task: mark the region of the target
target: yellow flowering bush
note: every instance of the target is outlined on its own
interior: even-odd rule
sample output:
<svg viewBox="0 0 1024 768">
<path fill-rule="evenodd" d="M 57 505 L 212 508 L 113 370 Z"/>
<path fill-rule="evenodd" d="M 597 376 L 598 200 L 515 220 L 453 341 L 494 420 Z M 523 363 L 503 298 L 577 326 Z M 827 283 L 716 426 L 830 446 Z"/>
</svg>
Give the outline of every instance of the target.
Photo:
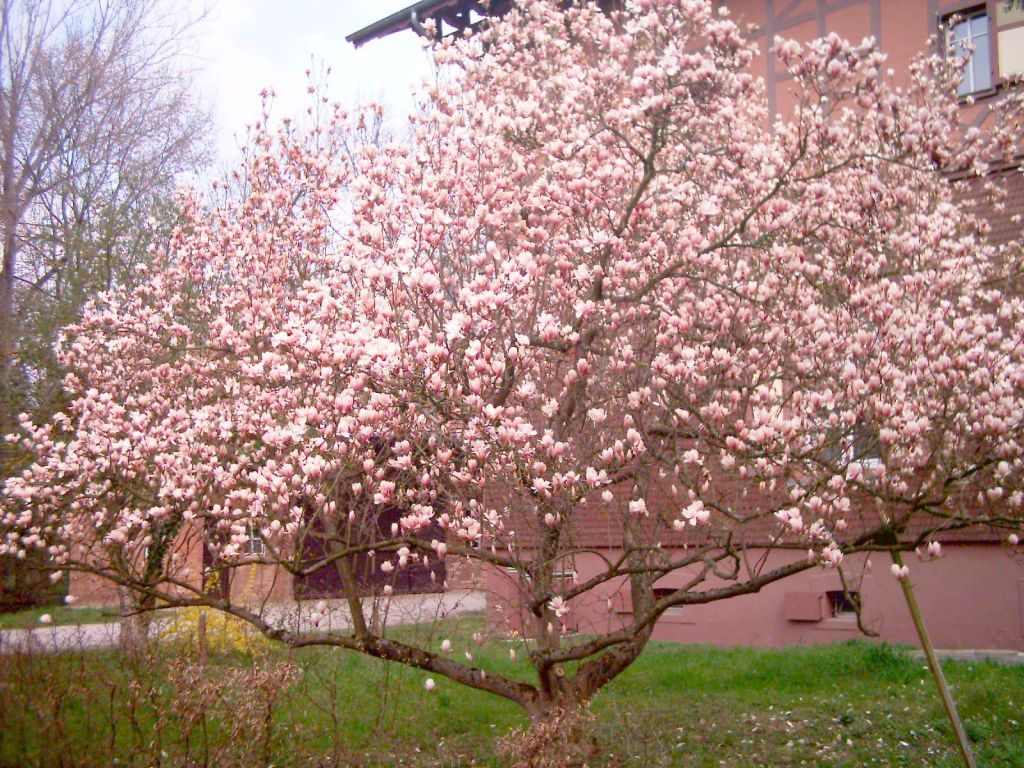
<svg viewBox="0 0 1024 768">
<path fill-rule="evenodd" d="M 198 652 L 201 617 L 205 617 L 205 639 L 207 652 L 211 654 L 236 653 L 250 655 L 265 652 L 270 648 L 270 641 L 242 619 L 206 607 L 187 607 L 173 610 L 159 635 L 163 642 L 187 654 Z"/>
<path fill-rule="evenodd" d="M 267 652 L 271 644 L 269 640 L 243 619 L 206 607 L 183 607 L 172 610 L 160 633 L 163 642 L 185 654 L 198 653 L 200 641 L 200 625 L 205 620 L 205 640 L 206 652 L 212 654 L 234 653 L 248 655 Z M 213 573 L 205 588 L 210 591 L 218 590 L 221 573 Z M 246 584 L 243 593 L 248 595 L 252 584 Z"/>
</svg>

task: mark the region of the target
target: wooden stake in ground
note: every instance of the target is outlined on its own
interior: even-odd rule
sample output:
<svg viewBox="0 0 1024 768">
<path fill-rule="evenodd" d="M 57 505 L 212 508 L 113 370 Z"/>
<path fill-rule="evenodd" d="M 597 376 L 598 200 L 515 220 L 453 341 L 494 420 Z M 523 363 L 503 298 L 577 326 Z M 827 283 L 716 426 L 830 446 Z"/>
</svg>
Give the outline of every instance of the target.
<svg viewBox="0 0 1024 768">
<path fill-rule="evenodd" d="M 198 657 L 198 664 L 202 667 L 206 666 L 208 654 L 207 627 L 207 619 L 205 611 L 200 611 L 198 616 L 197 631 Z"/>
<path fill-rule="evenodd" d="M 904 572 L 899 578 L 907 604 L 928 663 L 931 674 L 939 690 L 948 717 L 953 727 L 966 768 L 976 768 L 976 763 L 973 756 L 969 742 L 950 690 L 936 655 L 916 599 L 911 582 Z M 901 553 L 894 549 L 891 554 L 893 562 L 899 569 L 905 568 Z"/>
</svg>

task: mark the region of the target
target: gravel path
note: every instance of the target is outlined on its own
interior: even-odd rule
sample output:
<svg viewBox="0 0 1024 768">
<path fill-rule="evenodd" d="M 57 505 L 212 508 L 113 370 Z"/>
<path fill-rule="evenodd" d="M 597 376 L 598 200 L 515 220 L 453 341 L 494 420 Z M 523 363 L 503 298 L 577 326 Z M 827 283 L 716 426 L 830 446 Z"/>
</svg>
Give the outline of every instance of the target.
<svg viewBox="0 0 1024 768">
<path fill-rule="evenodd" d="M 117 645 L 120 633 L 120 623 L 113 623 L 60 626 L 41 625 L 31 629 L 0 630 L 0 653 L 8 653 L 20 650 L 55 652 L 112 647 Z M 389 599 L 381 599 L 378 606 L 379 618 L 389 626 L 427 623 L 469 612 L 482 611 L 486 606 L 486 595 L 483 591 L 465 590 L 450 590 L 444 593 L 397 596 Z M 271 624 L 302 632 L 314 630 L 343 630 L 352 627 L 347 606 L 342 600 L 318 601 L 265 606 L 264 614 Z M 367 622 L 371 619 L 367 602 Z"/>
<path fill-rule="evenodd" d="M 987 649 L 961 649 L 959 650 L 937 650 L 936 654 L 940 661 L 961 661 L 970 662 L 989 661 L 1009 665 L 1019 665 L 1024 664 L 1024 653 L 1012 650 Z M 925 652 L 915 650 L 910 653 L 916 660 L 925 661 Z"/>
</svg>

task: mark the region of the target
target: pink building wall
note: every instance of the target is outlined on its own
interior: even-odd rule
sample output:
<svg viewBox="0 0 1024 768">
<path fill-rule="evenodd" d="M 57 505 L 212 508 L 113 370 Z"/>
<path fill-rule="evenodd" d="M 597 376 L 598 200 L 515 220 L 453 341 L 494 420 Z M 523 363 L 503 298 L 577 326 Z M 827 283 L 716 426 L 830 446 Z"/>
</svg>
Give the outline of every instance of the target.
<svg viewBox="0 0 1024 768">
<path fill-rule="evenodd" d="M 1024 559 L 1002 546 L 948 544 L 939 559 L 921 563 L 912 555 L 906 559 L 911 579 L 934 644 L 941 649 L 1011 649 L 1024 652 Z M 658 620 L 653 639 L 730 646 L 775 647 L 833 642 L 862 637 L 854 617 L 833 617 L 825 593 L 843 589 L 837 571 L 813 568 L 764 588 L 761 592 L 702 605 L 686 606 Z M 865 555 L 855 555 L 844 560 L 844 570 L 861 594 L 865 624 L 878 634 L 878 640 L 893 643 L 919 643 L 898 582 L 891 574 L 888 555 L 871 554 L 872 569 L 860 579 Z M 618 627 L 631 618 L 628 589 L 621 579 L 605 589 L 574 600 L 565 619 L 567 628 L 585 633 L 604 632 Z M 515 576 L 493 570 L 488 577 L 488 619 L 493 629 L 531 636 L 535 631 L 533 618 L 519 615 Z M 595 554 L 578 554 L 574 562 L 581 582 L 601 571 L 603 561 Z M 771 569 L 801 556 L 793 551 L 769 552 L 764 568 Z M 655 587 L 678 587 L 688 578 L 684 570 L 661 579 Z M 806 609 L 817 602 L 820 607 L 820 620 L 794 620 L 793 615 L 811 616 Z M 749 562 L 756 562 L 763 550 L 749 550 Z M 620 552 L 610 550 L 601 553 L 614 559 Z M 722 581 L 712 580 L 704 588 L 722 585 Z"/>
<path fill-rule="evenodd" d="M 749 35 L 759 45 L 760 55 L 753 65 L 753 72 L 764 79 L 770 113 L 786 116 L 794 106 L 790 74 L 768 53 L 776 36 L 805 42 L 834 32 L 856 43 L 868 37 L 874 38 L 898 78 L 903 77 L 911 60 L 929 47 L 929 39 L 940 36 L 940 22 L 955 13 L 986 11 L 989 22 L 990 47 L 989 62 L 994 88 L 975 94 L 972 104 L 963 104 L 964 125 L 984 126 L 990 114 L 992 105 L 1006 89 L 1007 82 L 1019 71 L 1020 56 L 1009 54 L 1024 43 L 1024 9 L 1007 10 L 1005 0 L 719 0 L 718 5 L 727 7 L 732 18 L 750 30 Z"/>
<path fill-rule="evenodd" d="M 231 569 L 230 584 L 232 602 L 241 605 L 276 604 L 297 602 L 293 585 L 293 576 L 282 567 L 270 563 L 237 566 Z M 98 607 L 117 606 L 119 602 L 118 590 L 113 582 L 93 573 L 74 571 L 70 574 L 69 594 L 74 596 L 76 607 Z M 203 571 L 202 544 L 200 539 L 187 531 L 178 540 L 176 550 L 182 560 L 184 570 L 177 573 L 179 577 L 197 584 Z M 483 584 L 482 570 L 477 562 L 450 557 L 446 560 L 447 574 L 446 583 L 450 589 L 479 589 Z"/>
</svg>

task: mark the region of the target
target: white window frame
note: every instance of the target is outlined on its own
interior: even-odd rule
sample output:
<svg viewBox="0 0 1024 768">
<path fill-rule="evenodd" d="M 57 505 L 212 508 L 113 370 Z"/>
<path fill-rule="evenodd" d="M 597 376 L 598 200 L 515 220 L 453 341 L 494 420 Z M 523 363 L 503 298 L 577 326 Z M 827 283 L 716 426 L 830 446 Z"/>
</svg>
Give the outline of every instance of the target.
<svg viewBox="0 0 1024 768">
<path fill-rule="evenodd" d="M 995 76 L 992 70 L 992 55 L 996 42 L 987 5 L 980 5 L 965 8 L 943 17 L 942 24 L 945 31 L 946 51 L 952 55 L 964 55 L 967 59 L 961 82 L 958 86 L 957 93 L 961 98 L 991 91 L 995 86 Z M 988 60 L 985 64 L 988 82 L 980 87 L 975 83 L 974 68 L 977 51 L 974 41 L 983 38 L 986 42 Z M 984 32 L 974 35 L 971 29 L 971 22 L 980 18 L 985 19 Z M 962 28 L 966 29 L 966 37 L 957 40 L 956 31 Z"/>
<path fill-rule="evenodd" d="M 254 523 L 250 522 L 246 524 L 247 539 L 243 548 L 243 554 L 247 557 L 263 558 L 266 553 L 265 543 L 259 534 Z"/>
</svg>

